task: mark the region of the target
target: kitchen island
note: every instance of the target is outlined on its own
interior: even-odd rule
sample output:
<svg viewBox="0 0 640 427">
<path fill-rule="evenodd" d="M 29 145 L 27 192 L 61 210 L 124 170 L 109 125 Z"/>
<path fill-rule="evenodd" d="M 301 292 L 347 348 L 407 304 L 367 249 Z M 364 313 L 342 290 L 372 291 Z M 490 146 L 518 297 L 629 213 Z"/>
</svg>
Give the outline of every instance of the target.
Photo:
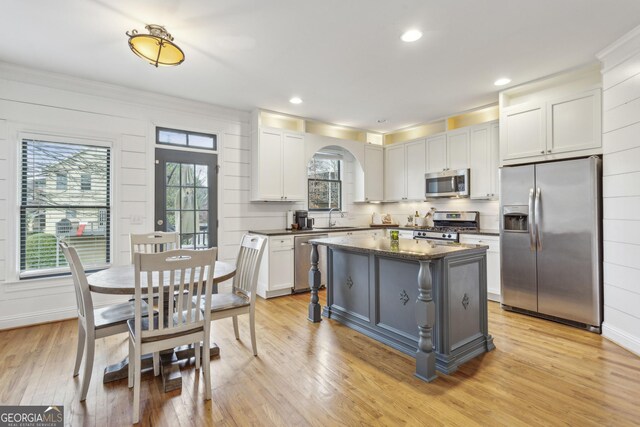
<svg viewBox="0 0 640 427">
<path fill-rule="evenodd" d="M 309 305 L 309 321 L 321 322 L 321 309 L 319 302 L 318 291 L 321 281 L 318 265 L 319 256 L 318 245 L 327 246 L 327 303 L 322 314 L 392 347 L 416 358 L 416 376 L 429 382 L 436 378 L 436 370 L 448 374 L 453 373 L 460 365 L 477 356 L 495 348 L 492 337 L 488 334 L 486 272 L 486 246 L 451 243 L 438 244 L 425 240 L 400 239 L 396 244 L 388 238 L 337 237 L 311 240 L 311 269 L 308 277 L 311 288 L 311 301 Z"/>
</svg>

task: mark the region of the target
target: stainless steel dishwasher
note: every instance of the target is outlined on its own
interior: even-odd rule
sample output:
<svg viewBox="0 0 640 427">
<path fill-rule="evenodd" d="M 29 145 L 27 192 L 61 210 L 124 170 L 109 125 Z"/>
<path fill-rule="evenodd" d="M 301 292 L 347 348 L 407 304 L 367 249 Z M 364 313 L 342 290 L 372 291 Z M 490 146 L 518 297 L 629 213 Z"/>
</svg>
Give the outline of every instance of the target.
<svg viewBox="0 0 640 427">
<path fill-rule="evenodd" d="M 328 234 L 307 234 L 294 237 L 294 256 L 295 272 L 293 293 L 310 291 L 309 280 L 309 273 L 311 266 L 310 260 L 311 248 L 311 244 L 302 244 L 314 239 L 328 237 Z M 326 247 L 319 245 L 319 267 L 321 274 L 321 285 L 326 286 Z"/>
</svg>

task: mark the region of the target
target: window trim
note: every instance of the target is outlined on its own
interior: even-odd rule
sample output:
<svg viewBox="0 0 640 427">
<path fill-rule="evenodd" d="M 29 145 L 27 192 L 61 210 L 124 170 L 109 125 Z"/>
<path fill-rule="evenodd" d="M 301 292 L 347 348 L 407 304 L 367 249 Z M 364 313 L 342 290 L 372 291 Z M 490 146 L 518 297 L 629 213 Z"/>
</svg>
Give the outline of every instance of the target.
<svg viewBox="0 0 640 427">
<path fill-rule="evenodd" d="M 218 135 L 215 133 L 208 133 L 193 131 L 189 131 L 178 129 L 156 126 L 155 129 L 155 144 L 170 147 L 185 148 L 199 150 L 203 150 L 207 152 L 218 152 L 219 146 Z M 178 144 L 174 144 L 160 141 L 159 135 L 161 131 L 166 131 L 176 133 L 184 134 L 186 138 L 186 145 Z M 190 145 L 189 140 L 189 135 L 208 137 L 212 137 L 214 147 L 212 148 L 203 147 L 195 146 Z"/>
<path fill-rule="evenodd" d="M 93 265 L 85 271 L 88 273 L 103 270 L 113 265 L 115 252 L 114 242 L 115 230 L 116 207 L 114 207 L 114 189 L 118 186 L 117 178 L 114 174 L 114 163 L 118 160 L 115 139 L 109 139 L 97 137 L 59 134 L 54 132 L 38 131 L 22 131 L 17 128 L 17 138 L 12 146 L 14 150 L 13 155 L 16 160 L 15 174 L 18 185 L 13 193 L 16 206 L 13 222 L 17 225 L 17 232 L 11 236 L 17 250 L 11 251 L 10 258 L 14 267 L 12 271 L 6 275 L 5 285 L 15 285 L 15 292 L 21 291 L 50 288 L 41 284 L 48 279 L 61 280 L 71 276 L 70 267 L 44 269 L 32 271 L 21 271 L 22 261 L 21 255 L 23 238 L 22 223 L 24 205 L 23 204 L 22 184 L 24 177 L 22 150 L 24 141 L 29 140 L 70 145 L 87 146 L 108 150 L 106 173 L 108 177 L 108 181 L 106 212 L 107 223 L 105 227 L 105 235 L 107 242 L 105 248 L 107 262 Z M 68 205 L 67 208 L 93 208 L 98 207 L 104 209 L 104 205 L 94 206 L 76 206 Z M 64 281 L 51 286 L 65 286 L 68 282 Z M 7 286 L 7 292 L 14 292 L 11 288 Z M 30 282 L 33 284 L 25 287 L 25 284 Z M 68 187 L 68 173 L 66 178 Z"/>
</svg>

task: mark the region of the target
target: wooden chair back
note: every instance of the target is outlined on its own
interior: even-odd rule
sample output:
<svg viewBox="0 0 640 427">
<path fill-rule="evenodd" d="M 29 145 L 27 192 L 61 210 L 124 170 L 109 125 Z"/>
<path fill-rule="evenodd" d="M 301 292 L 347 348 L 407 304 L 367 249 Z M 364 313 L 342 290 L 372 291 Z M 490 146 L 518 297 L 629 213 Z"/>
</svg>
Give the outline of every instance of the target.
<svg viewBox="0 0 640 427">
<path fill-rule="evenodd" d="M 254 303 L 256 293 L 258 277 L 258 273 L 266 242 L 266 237 L 254 235 L 245 234 L 242 239 L 241 244 L 236 263 L 236 274 L 233 280 L 233 291 L 241 293 L 251 298 L 252 304 Z"/>
<path fill-rule="evenodd" d="M 160 339 L 164 336 L 185 333 L 201 327 L 208 331 L 211 315 L 209 310 L 200 311 L 201 304 L 207 307 L 211 307 L 211 298 L 217 248 L 202 250 L 192 250 L 182 249 L 153 254 L 136 253 L 134 257 L 135 271 L 135 322 L 136 340 L 153 338 Z M 154 284 L 157 286 L 161 284 L 166 288 L 157 287 L 158 300 L 158 322 L 148 321 L 148 328 L 142 330 L 141 309 L 143 290 L 146 295 L 154 294 Z M 183 311 L 184 307 L 189 308 Z"/>
<path fill-rule="evenodd" d="M 75 291 L 78 311 L 78 316 L 86 321 L 88 325 L 93 325 L 94 321 L 93 304 L 91 295 L 86 275 L 82 264 L 75 248 L 70 246 L 64 242 L 59 242 L 58 244 L 68 263 L 70 268 Z"/>
<path fill-rule="evenodd" d="M 179 233 L 175 232 L 151 232 L 153 233 L 135 234 L 130 234 L 131 254 L 131 262 L 134 263 L 134 253 L 156 253 L 165 252 L 169 250 L 175 250 L 180 248 L 179 237 Z"/>
</svg>

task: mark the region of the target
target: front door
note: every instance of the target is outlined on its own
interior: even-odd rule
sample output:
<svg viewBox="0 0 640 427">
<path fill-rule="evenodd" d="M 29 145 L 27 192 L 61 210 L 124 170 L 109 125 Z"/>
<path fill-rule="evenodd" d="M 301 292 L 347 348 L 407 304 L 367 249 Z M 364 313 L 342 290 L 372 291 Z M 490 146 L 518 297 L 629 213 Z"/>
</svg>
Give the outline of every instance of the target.
<svg viewBox="0 0 640 427">
<path fill-rule="evenodd" d="M 217 247 L 217 155 L 213 154 L 165 149 L 156 149 L 155 198 L 155 231 L 179 232 L 181 247 L 192 249 Z"/>
</svg>

